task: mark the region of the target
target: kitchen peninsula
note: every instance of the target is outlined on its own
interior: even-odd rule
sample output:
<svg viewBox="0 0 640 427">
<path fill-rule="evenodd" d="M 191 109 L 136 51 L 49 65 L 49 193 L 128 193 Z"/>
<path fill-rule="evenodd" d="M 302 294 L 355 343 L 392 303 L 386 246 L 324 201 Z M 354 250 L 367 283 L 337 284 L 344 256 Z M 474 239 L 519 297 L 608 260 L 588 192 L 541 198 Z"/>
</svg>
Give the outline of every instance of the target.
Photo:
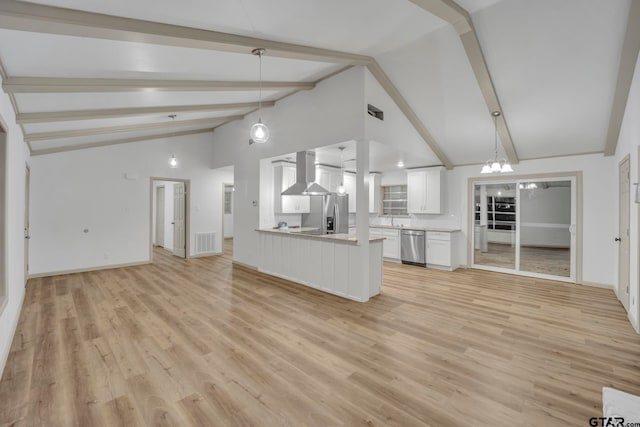
<svg viewBox="0 0 640 427">
<path fill-rule="evenodd" d="M 382 244 L 384 237 L 369 237 L 369 252 L 363 251 L 356 238 L 347 234 L 308 234 L 311 230 L 300 228 L 287 230 L 269 229 L 258 229 L 260 237 L 260 250 L 259 271 L 299 283 L 329 293 L 357 301 L 366 301 L 371 297 L 380 293 L 382 282 L 383 252 Z M 369 275 L 363 275 L 364 269 L 368 269 Z M 364 255 L 368 253 L 368 260 Z M 361 280 L 368 276 L 368 280 Z"/>
</svg>

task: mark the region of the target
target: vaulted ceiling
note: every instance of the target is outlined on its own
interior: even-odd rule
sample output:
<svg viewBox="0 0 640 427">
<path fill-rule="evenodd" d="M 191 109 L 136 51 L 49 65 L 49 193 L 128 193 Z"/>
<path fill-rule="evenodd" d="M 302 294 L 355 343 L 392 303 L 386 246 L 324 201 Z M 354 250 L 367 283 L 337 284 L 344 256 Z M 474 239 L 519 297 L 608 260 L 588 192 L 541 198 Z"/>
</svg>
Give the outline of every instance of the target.
<svg viewBox="0 0 640 427">
<path fill-rule="evenodd" d="M 10 94 L 33 155 L 207 131 L 256 109 L 258 97 L 258 62 L 250 51 L 256 47 L 268 48 L 263 60 L 263 97 L 267 109 L 281 98 L 301 90 L 312 90 L 316 82 L 353 65 L 366 65 L 425 140 L 425 146 L 447 166 L 483 162 L 491 154 L 494 133 L 491 110 L 503 111 L 498 124 L 503 153 L 515 162 L 522 159 L 608 151 L 622 115 L 640 44 L 640 0 L 535 0 L 403 0 L 391 2 L 387 0 L 192 0 L 186 3 L 161 0 L 46 0 L 34 1 L 0 0 L 0 57 L 4 91 Z"/>
</svg>

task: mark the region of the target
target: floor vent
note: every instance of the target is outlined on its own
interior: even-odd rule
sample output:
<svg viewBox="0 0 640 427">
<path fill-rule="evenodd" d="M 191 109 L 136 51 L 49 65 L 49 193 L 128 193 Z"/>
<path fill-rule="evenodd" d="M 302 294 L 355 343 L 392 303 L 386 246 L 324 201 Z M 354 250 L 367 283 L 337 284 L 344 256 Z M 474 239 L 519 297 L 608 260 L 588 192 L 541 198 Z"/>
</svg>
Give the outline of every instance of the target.
<svg viewBox="0 0 640 427">
<path fill-rule="evenodd" d="M 201 232 L 199 233 L 195 233 L 196 243 L 196 254 L 213 253 L 215 246 L 215 232 Z"/>
</svg>

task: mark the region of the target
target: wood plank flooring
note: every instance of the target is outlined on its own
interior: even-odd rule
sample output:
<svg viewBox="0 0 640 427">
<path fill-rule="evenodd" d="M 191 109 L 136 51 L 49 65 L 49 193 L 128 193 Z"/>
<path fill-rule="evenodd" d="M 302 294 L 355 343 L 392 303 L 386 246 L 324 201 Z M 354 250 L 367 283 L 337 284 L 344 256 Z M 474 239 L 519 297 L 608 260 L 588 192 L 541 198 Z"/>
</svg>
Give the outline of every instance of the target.
<svg viewBox="0 0 640 427">
<path fill-rule="evenodd" d="M 124 426 L 147 425 L 214 426 L 419 426 L 545 426 L 588 425 L 589 417 L 601 415 L 601 388 L 608 385 L 640 395 L 640 337 L 634 333 L 612 291 L 472 270 L 449 272 L 386 263 L 383 294 L 363 305 L 231 265 L 230 255 L 190 260 L 178 259 L 159 249 L 153 265 L 29 280 L 23 311 L 0 386 L 0 424 L 22 426 Z"/>
</svg>

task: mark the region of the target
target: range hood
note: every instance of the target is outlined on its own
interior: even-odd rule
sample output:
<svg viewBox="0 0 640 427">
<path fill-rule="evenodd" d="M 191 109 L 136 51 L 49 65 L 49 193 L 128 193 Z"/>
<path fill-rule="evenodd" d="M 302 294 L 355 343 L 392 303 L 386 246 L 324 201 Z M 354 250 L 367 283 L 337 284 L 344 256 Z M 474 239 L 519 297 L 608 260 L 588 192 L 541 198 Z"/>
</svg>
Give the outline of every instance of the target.
<svg viewBox="0 0 640 427">
<path fill-rule="evenodd" d="M 296 183 L 281 193 L 281 195 L 323 195 L 331 192 L 314 182 L 316 178 L 315 163 L 315 152 L 311 151 L 301 151 L 296 153 Z"/>
</svg>

